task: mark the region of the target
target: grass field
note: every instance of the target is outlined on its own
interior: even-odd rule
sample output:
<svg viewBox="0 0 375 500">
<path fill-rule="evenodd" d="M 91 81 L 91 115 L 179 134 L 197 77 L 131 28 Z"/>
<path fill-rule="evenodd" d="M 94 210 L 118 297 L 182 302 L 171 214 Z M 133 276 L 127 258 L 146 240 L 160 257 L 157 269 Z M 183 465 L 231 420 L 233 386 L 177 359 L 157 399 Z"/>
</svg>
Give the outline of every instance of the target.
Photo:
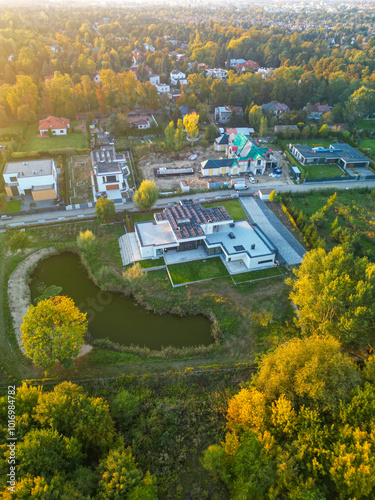
<svg viewBox="0 0 375 500">
<path fill-rule="evenodd" d="M 22 204 L 21 200 L 9 200 L 11 201 L 7 201 L 5 207 L 5 212 L 16 212 L 20 210 L 21 208 L 21 204 Z"/>
<path fill-rule="evenodd" d="M 234 275 L 232 277 L 235 283 L 241 283 L 249 281 L 278 276 L 283 275 L 282 268 L 278 267 L 273 267 L 273 268 L 257 270 L 247 272 Z"/>
<path fill-rule="evenodd" d="M 139 261 L 140 267 L 144 269 L 146 269 L 161 266 L 165 265 L 165 263 L 164 258 L 161 258 L 157 259 L 152 259 Z"/>
<path fill-rule="evenodd" d="M 183 284 L 196 281 L 221 277 L 229 275 L 229 274 L 220 257 L 214 257 L 206 260 L 194 261 L 178 264 L 169 265 L 168 268 L 170 275 L 174 285 Z"/>
<path fill-rule="evenodd" d="M 37 137 L 38 133 L 38 123 L 29 126 L 26 137 L 25 144 L 21 146 L 21 152 L 40 151 L 46 151 L 52 149 L 75 148 L 87 148 L 87 137 L 79 131 L 63 136 L 46 137 L 42 138 Z"/>
<path fill-rule="evenodd" d="M 17 133 L 17 132 L 21 133 L 21 131 L 24 125 L 25 124 L 21 123 L 19 124 L 14 124 L 4 127 L 0 127 L 0 136 L 4 134 L 11 133 Z"/>
<path fill-rule="evenodd" d="M 367 130 L 375 129 L 375 120 L 357 120 L 355 123 L 355 128 L 358 130 L 362 129 Z"/>
<path fill-rule="evenodd" d="M 346 177 L 347 175 L 342 171 L 338 165 L 311 165 L 307 166 L 302 164 L 302 168 L 307 178 L 312 179 L 328 178 L 337 177 Z"/>
<path fill-rule="evenodd" d="M 371 149 L 374 154 L 375 152 L 375 139 L 362 139 L 361 142 L 361 148 L 367 148 Z"/>
<path fill-rule="evenodd" d="M 294 139 L 288 140 L 284 140 L 280 141 L 286 148 L 288 144 L 299 145 L 308 145 L 311 147 L 321 146 L 325 148 L 328 148 L 332 143 L 337 141 L 337 139 L 335 138 L 331 138 L 322 139 L 324 138 L 321 138 L 317 139 L 300 139 L 296 140 Z"/>
<path fill-rule="evenodd" d="M 245 212 L 239 200 L 232 200 L 228 201 L 219 202 L 211 203 L 204 203 L 203 206 L 205 208 L 216 207 L 223 206 L 234 220 L 238 220 L 247 219 L 246 213 Z"/>
</svg>

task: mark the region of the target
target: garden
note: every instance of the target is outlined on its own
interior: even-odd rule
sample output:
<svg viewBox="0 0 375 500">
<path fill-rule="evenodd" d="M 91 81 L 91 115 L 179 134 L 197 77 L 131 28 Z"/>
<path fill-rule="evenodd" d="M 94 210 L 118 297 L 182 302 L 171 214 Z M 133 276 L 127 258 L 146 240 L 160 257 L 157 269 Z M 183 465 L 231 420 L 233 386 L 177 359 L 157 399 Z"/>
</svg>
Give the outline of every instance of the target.
<svg viewBox="0 0 375 500">
<path fill-rule="evenodd" d="M 203 260 L 200 260 L 168 265 L 168 270 L 173 284 L 176 285 L 186 284 L 190 282 L 213 279 L 222 277 L 229 276 L 228 272 L 220 257 L 214 257 Z"/>
<path fill-rule="evenodd" d="M 38 137 L 38 122 L 28 126 L 25 142 L 21 147 L 21 152 L 42 151 L 46 151 L 55 149 L 76 148 L 80 149 L 87 148 L 87 137 L 81 130 L 77 130 L 64 136 L 42 137 L 44 138 Z"/>
</svg>

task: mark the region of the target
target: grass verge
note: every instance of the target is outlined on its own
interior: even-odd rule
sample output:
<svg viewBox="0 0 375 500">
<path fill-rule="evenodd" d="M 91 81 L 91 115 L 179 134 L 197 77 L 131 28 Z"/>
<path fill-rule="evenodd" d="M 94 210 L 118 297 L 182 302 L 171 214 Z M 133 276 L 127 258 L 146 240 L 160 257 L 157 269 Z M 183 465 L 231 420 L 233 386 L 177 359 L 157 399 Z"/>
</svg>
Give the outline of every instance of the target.
<svg viewBox="0 0 375 500">
<path fill-rule="evenodd" d="M 273 267 L 273 268 L 257 270 L 234 275 L 232 277 L 235 283 L 241 283 L 261 279 L 283 275 L 282 268 L 278 267 Z"/>
<path fill-rule="evenodd" d="M 220 257 L 214 257 L 206 260 L 194 261 L 170 265 L 168 267 L 171 278 L 174 285 L 183 284 L 191 282 L 228 276 L 229 274 Z"/>
<path fill-rule="evenodd" d="M 203 204 L 204 209 L 205 208 L 218 207 L 224 207 L 232 218 L 235 220 L 240 220 L 247 219 L 246 213 L 245 212 L 239 200 L 231 200 L 227 201 L 219 202 Z"/>
<path fill-rule="evenodd" d="M 22 203 L 22 201 L 20 200 L 10 200 L 6 202 L 5 208 L 5 212 L 15 212 L 20 211 Z"/>
</svg>

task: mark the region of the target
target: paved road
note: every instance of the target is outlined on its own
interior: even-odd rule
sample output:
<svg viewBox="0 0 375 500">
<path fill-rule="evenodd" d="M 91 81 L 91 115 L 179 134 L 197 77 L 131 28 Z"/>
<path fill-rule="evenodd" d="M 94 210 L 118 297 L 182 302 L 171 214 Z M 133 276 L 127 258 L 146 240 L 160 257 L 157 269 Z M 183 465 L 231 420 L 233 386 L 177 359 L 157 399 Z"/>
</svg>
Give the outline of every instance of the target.
<svg viewBox="0 0 375 500">
<path fill-rule="evenodd" d="M 277 192 L 291 191 L 292 192 L 307 192 L 313 190 L 318 190 L 330 188 L 337 189 L 351 189 L 367 187 L 375 190 L 375 180 L 366 180 L 368 181 L 350 182 L 351 181 L 339 182 L 312 183 L 297 185 L 298 184 L 287 185 L 273 184 L 269 183 L 265 184 L 255 184 L 247 191 L 240 193 L 240 197 L 248 195 L 257 191 L 262 188 L 273 189 Z M 4 230 L 7 223 L 36 223 L 40 220 L 49 221 L 56 221 L 61 217 L 71 220 L 77 219 L 78 216 L 89 216 L 95 214 L 95 208 L 80 208 L 67 211 L 65 209 L 60 211 L 36 214 L 20 215 L 14 215 L 12 220 L 6 221 L 0 223 L 0 231 Z M 231 195 L 231 190 L 225 193 L 218 192 L 208 192 L 185 196 L 197 200 L 209 200 L 226 196 Z M 164 207 L 169 203 L 178 202 L 182 197 L 176 197 L 159 199 L 155 207 Z M 124 204 L 116 204 L 116 211 L 121 211 L 125 209 L 130 210 L 134 209 L 133 203 L 128 203 Z"/>
<path fill-rule="evenodd" d="M 243 198 L 240 200 L 250 220 L 259 226 L 279 251 L 280 256 L 280 260 L 284 260 L 289 265 L 299 264 L 302 260 L 305 250 L 285 227 L 273 214 L 265 204 L 261 200 L 250 197 L 248 198 Z"/>
</svg>

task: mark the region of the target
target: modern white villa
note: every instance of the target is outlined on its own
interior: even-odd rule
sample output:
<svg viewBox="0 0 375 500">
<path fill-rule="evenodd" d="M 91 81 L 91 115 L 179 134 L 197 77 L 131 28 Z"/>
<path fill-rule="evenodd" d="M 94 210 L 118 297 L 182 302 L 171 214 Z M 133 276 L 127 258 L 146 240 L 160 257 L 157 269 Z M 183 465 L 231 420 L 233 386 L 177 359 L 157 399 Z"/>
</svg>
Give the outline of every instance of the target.
<svg viewBox="0 0 375 500">
<path fill-rule="evenodd" d="M 184 261 L 202 259 L 213 256 L 220 255 L 229 272 L 234 273 L 274 266 L 279 252 L 259 227 L 244 220 L 234 221 L 224 207 L 203 208 L 201 204 L 192 200 L 180 200 L 180 204 L 165 208 L 163 212 L 154 214 L 154 221 L 135 223 L 135 232 L 126 234 L 119 239 L 120 248 L 124 264 L 133 261 L 163 257 L 167 265 L 181 260 L 180 252 L 184 253 Z"/>
<path fill-rule="evenodd" d="M 123 192 L 129 189 L 128 184 L 126 179 L 130 173 L 127 165 L 128 157 L 124 154 L 116 153 L 114 146 L 108 145 L 110 146 L 102 146 L 100 150 L 91 151 L 91 158 L 96 181 L 97 197 L 104 193 L 111 199 L 116 202 L 117 200 L 121 201 Z"/>
</svg>

